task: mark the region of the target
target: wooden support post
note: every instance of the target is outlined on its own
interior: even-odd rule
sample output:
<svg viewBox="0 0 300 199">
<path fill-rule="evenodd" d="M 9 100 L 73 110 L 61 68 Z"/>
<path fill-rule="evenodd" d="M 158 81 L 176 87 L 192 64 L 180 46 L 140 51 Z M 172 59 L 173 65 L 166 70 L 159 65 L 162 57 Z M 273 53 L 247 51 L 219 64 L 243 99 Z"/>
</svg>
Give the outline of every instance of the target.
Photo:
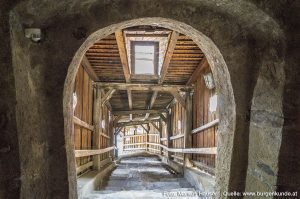
<svg viewBox="0 0 300 199">
<path fill-rule="evenodd" d="M 100 137 L 101 139 L 100 130 L 100 126 L 102 118 L 101 119 L 102 113 L 101 100 L 102 94 L 100 90 L 101 89 L 96 88 L 94 91 L 94 95 L 93 114 L 94 131 L 93 138 L 93 148 L 96 149 L 100 149 Z M 100 155 L 95 155 L 93 158 L 93 163 L 94 169 L 100 170 L 100 164 L 101 158 L 100 160 Z"/>
<path fill-rule="evenodd" d="M 109 122 L 109 133 L 110 141 L 109 139 L 110 143 L 110 147 L 113 147 L 115 143 L 114 142 L 114 128 L 113 123 L 114 123 L 113 119 L 111 119 Z M 110 151 L 110 153 L 109 153 L 111 158 L 112 158 L 113 161 L 114 157 L 114 151 Z M 112 114 L 110 111 L 110 116 L 109 118 L 113 118 Z"/>
<path fill-rule="evenodd" d="M 114 154 L 115 158 L 118 158 L 118 148 L 117 139 L 118 133 L 118 129 L 114 128 L 114 147 L 115 145 Z"/>
<path fill-rule="evenodd" d="M 160 119 L 159 124 L 159 142 L 162 146 L 163 145 L 163 141 L 161 140 L 162 136 L 162 127 L 163 123 Z M 163 155 L 163 151 L 162 153 L 163 150 L 161 146 L 160 149 L 160 154 Z"/>
<path fill-rule="evenodd" d="M 185 113 L 185 120 L 184 137 L 184 148 L 191 148 L 192 146 L 192 94 L 194 93 L 190 92 L 186 92 L 186 97 L 185 102 L 186 106 Z M 190 161 L 191 157 L 191 154 L 184 154 L 184 167 L 191 167 L 192 165 Z"/>
<path fill-rule="evenodd" d="M 172 142 L 170 138 L 172 134 L 172 114 L 168 112 L 167 115 L 167 148 L 172 148 Z M 167 153 L 168 155 L 167 156 L 169 162 L 171 159 L 171 152 L 169 151 Z"/>
<path fill-rule="evenodd" d="M 148 122 L 147 127 L 148 131 L 147 131 L 146 132 L 146 153 L 148 150 L 148 132 L 150 133 L 150 126 Z"/>
</svg>

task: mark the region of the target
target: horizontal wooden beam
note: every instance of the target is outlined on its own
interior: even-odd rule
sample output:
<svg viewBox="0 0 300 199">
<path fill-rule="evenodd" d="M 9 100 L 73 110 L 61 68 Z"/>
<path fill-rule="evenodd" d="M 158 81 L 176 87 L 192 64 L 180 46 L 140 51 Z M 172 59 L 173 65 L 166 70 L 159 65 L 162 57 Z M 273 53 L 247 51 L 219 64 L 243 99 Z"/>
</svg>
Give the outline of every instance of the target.
<svg viewBox="0 0 300 199">
<path fill-rule="evenodd" d="M 78 174 L 92 166 L 93 166 L 93 161 L 91 161 L 87 163 L 78 167 L 76 167 L 76 173 L 78 176 Z"/>
<path fill-rule="evenodd" d="M 203 163 L 198 161 L 192 160 L 191 159 L 192 164 L 197 167 L 203 170 L 205 170 L 209 172 L 210 173 L 215 174 L 215 168 L 210 167 Z"/>
<path fill-rule="evenodd" d="M 164 84 L 160 85 L 156 84 L 149 84 L 125 83 L 117 83 L 99 82 L 94 82 L 94 86 L 95 85 L 99 88 L 107 88 L 121 90 L 125 90 L 129 89 L 131 90 L 150 91 L 163 91 L 167 92 L 172 91 L 188 91 L 193 89 L 193 86 L 181 85 L 170 85 Z"/>
<path fill-rule="evenodd" d="M 73 122 L 78 125 L 82 127 L 91 131 L 94 131 L 94 126 L 91 125 L 81 120 L 75 116 L 73 116 Z"/>
<path fill-rule="evenodd" d="M 170 156 L 176 159 L 178 159 L 182 161 L 184 160 L 184 157 L 175 155 L 172 155 Z"/>
<path fill-rule="evenodd" d="M 75 157 L 81 157 L 90 156 L 102 154 L 110 151 L 114 149 L 116 147 L 109 147 L 104 149 L 90 150 L 75 150 Z"/>
<path fill-rule="evenodd" d="M 146 148 L 125 148 L 127 149 L 123 149 L 123 151 L 129 151 L 142 150 L 146 150 Z"/>
<path fill-rule="evenodd" d="M 122 122 L 116 124 L 117 127 L 121 127 L 128 126 L 138 125 L 147 124 L 151 122 L 156 122 L 160 120 L 158 119 L 151 119 L 153 120 L 138 121 Z"/>
<path fill-rule="evenodd" d="M 192 134 L 198 133 L 214 126 L 218 125 L 219 121 L 219 119 L 215 119 L 217 120 L 214 120 L 204 125 L 192 130 Z"/>
<path fill-rule="evenodd" d="M 146 38 L 151 37 L 167 37 L 170 35 L 168 34 L 138 34 L 130 33 L 126 33 L 126 37 L 148 37 Z"/>
<path fill-rule="evenodd" d="M 157 114 L 165 112 L 167 112 L 167 110 L 165 109 L 140 109 L 141 110 L 137 110 L 121 111 L 113 111 L 112 114 L 117 116 L 122 115 L 137 114 L 147 114 L 145 113 Z"/>
<path fill-rule="evenodd" d="M 104 137 L 108 139 L 109 139 L 111 138 L 107 135 L 103 133 L 99 133 L 99 135 Z"/>
<path fill-rule="evenodd" d="M 148 134 L 144 133 L 146 134 L 142 134 L 130 135 L 125 135 L 124 138 L 137 137 L 142 136 L 146 136 Z"/>
<path fill-rule="evenodd" d="M 184 137 L 184 134 L 177 134 L 179 135 L 172 136 L 171 135 L 170 140 L 178 139 Z"/>
<path fill-rule="evenodd" d="M 205 148 L 169 148 L 163 145 L 156 143 L 147 143 L 148 145 L 152 145 L 159 146 L 163 148 L 168 151 L 172 152 L 181 153 L 186 153 L 203 154 L 216 154 L 217 152 L 217 147 Z"/>
<path fill-rule="evenodd" d="M 163 145 L 158 143 L 153 143 L 146 142 L 142 143 L 137 143 L 127 144 L 124 146 L 140 145 L 144 145 L 144 144 L 156 146 L 162 147 L 164 149 L 170 152 L 178 153 L 191 154 L 217 154 L 217 147 L 203 148 L 169 148 Z"/>
</svg>

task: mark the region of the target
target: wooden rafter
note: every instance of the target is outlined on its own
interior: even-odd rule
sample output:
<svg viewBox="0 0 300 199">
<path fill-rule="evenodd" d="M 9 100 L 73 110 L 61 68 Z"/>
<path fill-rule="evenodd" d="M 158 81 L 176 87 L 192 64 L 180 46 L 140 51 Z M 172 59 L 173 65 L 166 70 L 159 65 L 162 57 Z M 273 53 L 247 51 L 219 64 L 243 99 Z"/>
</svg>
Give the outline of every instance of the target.
<svg viewBox="0 0 300 199">
<path fill-rule="evenodd" d="M 177 41 L 179 36 L 179 33 L 175 31 L 174 30 L 171 34 L 167 49 L 163 63 L 160 74 L 159 84 L 163 83 L 165 76 L 166 76 L 170 61 L 172 57 L 176 44 Z"/>
<path fill-rule="evenodd" d="M 158 91 L 154 91 L 151 98 L 150 103 L 148 107 L 148 109 L 152 109 L 153 106 L 157 97 L 158 93 Z M 150 114 L 151 113 L 146 113 L 146 115 L 144 119 L 147 120 Z"/>
<path fill-rule="evenodd" d="M 159 131 L 160 131 L 160 128 L 153 122 L 150 123 L 154 126 L 153 127 Z"/>
<path fill-rule="evenodd" d="M 110 89 L 109 90 L 104 96 L 101 101 L 102 101 L 102 106 L 107 102 L 108 102 L 110 98 L 111 98 L 113 94 L 113 93 L 117 90 L 112 88 Z"/>
<path fill-rule="evenodd" d="M 160 116 L 162 120 L 166 123 L 167 123 L 167 120 L 165 116 L 161 113 L 159 113 Z"/>
<path fill-rule="evenodd" d="M 208 67 L 208 62 L 206 58 L 203 58 L 200 62 L 199 64 L 191 76 L 187 83 L 187 85 L 191 85 L 193 83 L 198 79 L 199 75 L 201 75 L 202 71 L 207 67 Z"/>
<path fill-rule="evenodd" d="M 122 30 L 118 30 L 120 31 L 116 31 L 115 34 L 116 39 L 119 51 L 121 61 L 125 78 L 126 82 L 130 82 L 130 75 L 128 62 L 127 55 L 127 53 L 124 38 Z"/>
<path fill-rule="evenodd" d="M 158 81 L 159 84 L 162 84 L 166 76 L 170 61 L 172 57 L 176 44 L 177 41 L 179 36 L 179 33 L 175 31 L 172 31 L 169 41 L 168 45 L 164 59 L 160 74 L 160 77 Z M 151 98 L 150 103 L 148 107 L 148 109 L 151 109 L 153 106 L 157 97 L 158 93 L 158 91 L 154 91 Z M 150 113 L 147 113 L 145 117 L 145 121 L 149 117 Z"/>
<path fill-rule="evenodd" d="M 175 90 L 169 92 L 174 96 L 174 97 L 181 105 L 184 109 L 186 106 L 184 98 L 182 97 L 178 91 L 173 91 Z"/>
<path fill-rule="evenodd" d="M 123 33 L 121 29 L 120 31 L 116 31 L 115 34 L 116 39 L 119 51 L 121 61 L 125 78 L 127 84 L 128 83 L 130 82 L 130 72 L 128 60 L 127 55 L 126 46 Z M 131 90 L 129 89 L 127 89 L 127 93 L 128 99 L 129 109 L 132 110 L 132 97 Z M 132 120 L 132 114 L 130 114 L 130 120 Z"/>
<path fill-rule="evenodd" d="M 112 111 L 112 107 L 109 101 L 106 101 L 105 103 L 107 107 L 110 111 Z M 100 89 L 101 91 L 101 95 L 104 96 L 105 96 L 105 92 L 104 89 Z M 102 103 L 101 102 L 101 104 L 102 104 Z"/>
<path fill-rule="evenodd" d="M 149 133 L 149 130 L 147 129 L 142 125 L 141 125 L 144 130 L 148 133 Z"/>
<path fill-rule="evenodd" d="M 155 114 L 159 113 L 166 112 L 166 109 L 149 109 L 145 110 L 137 110 L 121 111 L 114 111 L 113 114 L 116 115 L 121 115 L 136 114 L 141 114 L 150 113 Z"/>
<path fill-rule="evenodd" d="M 90 78 L 94 81 L 99 81 L 99 79 L 90 63 L 86 56 L 84 55 L 82 59 L 82 65 L 87 73 L 89 74 Z"/>
</svg>

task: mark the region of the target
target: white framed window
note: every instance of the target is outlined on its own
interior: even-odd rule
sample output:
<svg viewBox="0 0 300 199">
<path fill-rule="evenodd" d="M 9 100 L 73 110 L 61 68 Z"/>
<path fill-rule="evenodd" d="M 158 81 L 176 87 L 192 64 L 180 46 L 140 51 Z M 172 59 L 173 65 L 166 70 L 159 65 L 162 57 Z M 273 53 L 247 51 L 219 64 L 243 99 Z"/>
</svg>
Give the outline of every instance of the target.
<svg viewBox="0 0 300 199">
<path fill-rule="evenodd" d="M 135 75 L 157 75 L 158 73 L 158 56 L 159 42 L 151 41 L 131 41 L 131 73 Z"/>
</svg>

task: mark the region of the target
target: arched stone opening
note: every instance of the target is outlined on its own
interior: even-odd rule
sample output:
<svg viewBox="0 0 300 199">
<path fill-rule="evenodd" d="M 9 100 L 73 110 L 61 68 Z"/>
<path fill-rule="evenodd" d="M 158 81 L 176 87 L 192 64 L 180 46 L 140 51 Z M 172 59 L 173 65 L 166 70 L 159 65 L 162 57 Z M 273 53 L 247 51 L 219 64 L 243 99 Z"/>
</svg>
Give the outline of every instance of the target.
<svg viewBox="0 0 300 199">
<path fill-rule="evenodd" d="M 241 4 L 214 4 L 209 1 L 194 3 L 183 1 L 173 6 L 168 6 L 164 1 L 146 1 L 138 3 L 128 8 L 124 5 L 90 2 L 82 5 L 79 1 L 74 1 L 71 8 L 67 9 L 68 5 L 63 3 L 53 6 L 53 2 L 43 6 L 34 6 L 30 0 L 18 5 L 11 15 L 11 23 L 13 58 L 17 100 L 17 123 L 19 135 L 22 174 L 25 181 L 32 182 L 22 184 L 22 195 L 29 197 L 31 193 L 30 184 L 36 184 L 35 189 L 51 194 L 66 196 L 65 190 L 69 186 L 69 198 L 73 197 L 75 193 L 75 178 L 72 139 L 70 134 L 62 135 L 63 128 L 70 125 L 70 119 L 67 111 L 62 113 L 63 82 L 72 86 L 72 77 L 76 72 L 76 70 L 69 72 L 68 78 L 65 82 L 67 71 L 71 58 L 82 43 L 82 38 L 75 39 L 71 36 L 79 26 L 84 26 L 85 33 L 91 33 L 106 26 L 131 19 L 156 16 L 173 19 L 190 25 L 211 38 L 220 50 L 227 64 L 235 100 L 237 120 L 230 120 L 223 125 L 229 128 L 228 132 L 233 132 L 228 136 L 235 139 L 227 139 L 228 135 L 221 135 L 226 150 L 219 152 L 219 158 L 226 151 L 233 151 L 233 156 L 225 159 L 217 165 L 223 165 L 225 169 L 219 168 L 219 176 L 226 176 L 217 179 L 220 190 L 234 190 L 239 187 L 244 190 L 248 157 L 249 124 L 251 101 L 255 104 L 252 94 L 257 77 L 268 80 L 281 79 L 283 74 L 266 76 L 265 71 L 270 72 L 270 69 L 258 71 L 261 66 L 267 67 L 265 60 L 271 59 L 268 55 L 275 54 L 263 48 L 269 45 L 275 48 L 278 43 L 282 43 L 280 28 L 276 22 L 257 7 L 248 2 L 241 2 Z M 23 25 L 29 27 L 41 27 L 47 34 L 45 42 L 38 46 L 27 41 L 20 30 Z M 282 101 L 280 89 L 283 82 L 279 80 L 279 84 L 273 85 L 268 84 L 264 85 L 264 95 L 268 95 L 269 88 L 278 88 L 274 100 Z M 28 141 L 40 148 L 40 153 L 35 154 L 30 162 L 26 162 L 29 155 L 35 153 L 34 149 L 27 149 Z M 64 166 L 67 161 L 70 167 L 55 169 L 57 156 Z M 70 96 L 65 95 L 64 105 L 68 111 L 72 104 L 68 104 Z M 255 98 L 262 95 L 261 90 L 263 86 L 256 86 Z M 81 47 L 82 52 L 76 54 L 78 61 L 83 53 L 85 47 Z M 249 59 L 248 54 L 258 58 L 256 61 Z M 218 75 L 222 76 L 222 72 L 214 74 L 216 79 L 221 79 Z M 259 48 L 258 52 L 250 52 L 253 47 Z M 36 171 L 34 176 L 28 175 L 32 169 Z M 264 109 L 265 100 L 262 100 L 260 109 Z M 280 61 L 283 55 L 277 55 L 275 59 Z M 206 53 L 209 60 L 216 58 Z M 92 44 L 91 40 L 85 43 L 86 47 Z M 275 68 L 281 70 L 282 65 L 278 64 Z M 226 84 L 219 82 L 219 86 L 223 88 Z M 29 97 L 24 100 L 23 96 L 29 93 Z M 62 47 L 61 43 L 66 41 L 67 45 Z M 53 132 L 54 138 L 46 134 Z M 230 163 L 231 174 L 227 173 Z M 219 94 L 219 101 L 225 102 Z M 32 8 L 24 11 L 24 6 Z M 42 193 L 36 195 L 42 197 L 46 194 Z M 66 34 L 59 33 L 63 28 Z M 33 169 L 35 163 L 39 168 Z M 66 119 L 63 125 L 63 114 Z M 63 183 L 54 183 L 58 181 L 65 181 Z M 35 13 L 35 15 L 26 15 L 29 13 Z M 34 102 L 39 102 L 39 108 Z M 227 115 L 231 117 L 232 110 Z M 40 97 L 44 101 L 37 101 Z M 258 150 L 252 146 L 251 150 Z M 68 178 L 65 171 L 69 171 Z M 231 105 L 225 103 L 221 106 Z M 65 182 L 67 178 L 70 185 Z M 203 18 L 203 23 L 198 19 Z M 72 23 L 75 18 L 77 23 Z M 67 127 L 64 132 L 69 132 Z M 110 14 L 108 10 L 114 10 Z M 240 13 L 248 13 L 246 16 Z M 54 122 L 48 122 L 54 118 Z M 251 165 L 254 169 L 257 165 Z M 214 67 L 211 60 L 210 65 Z M 171 9 L 166 11 L 166 7 Z M 79 13 L 81 9 L 85 11 Z M 202 8 L 206 12 L 201 12 Z M 249 72 L 253 73 L 249 77 Z M 249 171 L 249 176 L 253 175 Z M 217 59 L 213 61 L 221 61 Z M 216 66 L 214 70 L 218 70 Z M 34 127 L 34 131 L 30 128 Z M 58 180 L 58 176 L 62 177 Z"/>
<path fill-rule="evenodd" d="M 75 77 L 82 58 L 87 50 L 97 41 L 119 30 L 133 26 L 140 25 L 153 25 L 162 27 L 177 31 L 190 37 L 202 50 L 206 56 L 215 79 L 219 105 L 220 123 L 218 132 L 220 135 L 218 142 L 218 150 L 219 152 L 217 162 L 217 178 L 221 177 L 222 179 L 229 177 L 231 160 L 231 154 L 235 124 L 235 106 L 234 97 L 230 80 L 230 76 L 225 62 L 220 52 L 213 41 L 200 32 L 188 25 L 178 21 L 162 18 L 142 18 L 134 20 L 126 21 L 121 23 L 115 24 L 99 30 L 89 36 L 85 42 L 81 46 L 76 53 L 69 67 L 64 89 L 64 105 L 65 127 L 65 131 L 66 139 L 71 139 L 73 124 L 72 125 L 73 111 L 73 89 Z M 74 166 L 74 158 L 72 153 L 68 153 L 69 162 L 69 170 L 72 170 Z M 218 168 L 225 167 L 226 169 L 221 173 Z M 70 152 L 74 147 L 72 141 L 70 144 Z M 226 180 L 228 184 L 229 179 L 227 178 Z M 225 183 L 223 180 L 223 187 Z M 222 161 L 222 165 L 218 165 L 221 163 Z"/>
</svg>

